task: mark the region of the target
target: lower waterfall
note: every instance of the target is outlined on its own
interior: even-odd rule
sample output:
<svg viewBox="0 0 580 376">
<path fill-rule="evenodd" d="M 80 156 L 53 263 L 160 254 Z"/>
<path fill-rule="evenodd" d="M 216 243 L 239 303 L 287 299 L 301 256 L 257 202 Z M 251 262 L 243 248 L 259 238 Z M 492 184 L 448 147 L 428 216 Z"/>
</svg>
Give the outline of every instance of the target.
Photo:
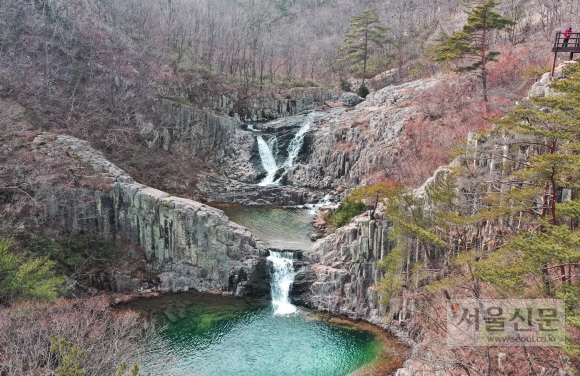
<svg viewBox="0 0 580 376">
<path fill-rule="evenodd" d="M 296 308 L 290 301 L 289 295 L 291 286 L 294 280 L 295 274 L 293 262 L 294 254 L 293 252 L 285 251 L 280 252 L 270 252 L 270 254 L 267 258 L 270 267 L 271 283 L 271 289 L 272 303 L 274 307 L 274 315 L 284 315 L 296 312 Z"/>
</svg>

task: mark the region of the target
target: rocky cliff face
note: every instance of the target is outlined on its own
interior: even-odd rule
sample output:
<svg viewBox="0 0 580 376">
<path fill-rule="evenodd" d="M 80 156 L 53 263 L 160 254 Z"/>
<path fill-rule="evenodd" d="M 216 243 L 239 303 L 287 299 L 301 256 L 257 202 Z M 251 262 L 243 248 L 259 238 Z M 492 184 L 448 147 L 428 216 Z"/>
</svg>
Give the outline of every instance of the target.
<svg viewBox="0 0 580 376">
<path fill-rule="evenodd" d="M 211 107 L 197 108 L 192 104 L 197 102 L 194 94 L 189 90 L 175 94 L 160 89 L 161 99 L 157 101 L 153 109 L 157 116 L 162 119 L 160 124 L 155 124 L 140 114 L 135 115 L 139 133 L 144 139 L 149 148 L 159 147 L 169 152 L 175 152 L 175 145 L 185 145 L 193 152 L 193 156 L 205 161 L 206 166 L 227 177 L 245 182 L 254 182 L 259 174 L 251 160 L 255 147 L 255 140 L 252 134 L 243 130 L 244 122 L 268 120 L 295 115 L 309 110 L 313 110 L 320 104 L 328 100 L 336 100 L 338 96 L 338 88 L 293 88 L 283 94 L 272 92 L 259 92 L 240 99 L 237 92 L 230 91 L 214 94 L 204 93 L 202 102 Z"/>
<path fill-rule="evenodd" d="M 92 186 L 76 184 L 74 190 L 62 191 L 57 187 L 49 194 L 54 197 L 48 215 L 59 221 L 62 227 L 70 230 L 102 234 L 109 239 L 123 237 L 138 245 L 143 249 L 152 270 L 159 273 L 160 289 L 170 291 L 230 291 L 239 296 L 262 296 L 269 293 L 269 285 L 266 279 L 265 260 L 268 250 L 245 228 L 229 221 L 222 211 L 194 201 L 171 196 L 163 192 L 137 183 L 123 171 L 105 159 L 102 154 L 91 148 L 88 143 L 72 137 L 41 134 L 32 142 L 33 152 L 38 159 L 80 161 L 85 175 L 94 178 Z"/>
<path fill-rule="evenodd" d="M 296 115 L 308 111 L 314 110 L 318 104 L 331 100 L 338 100 L 340 90 L 332 87 L 314 87 L 306 88 L 298 87 L 284 90 L 267 90 L 244 94 L 232 90 L 219 92 L 214 90 L 201 94 L 194 88 L 189 88 L 181 95 L 193 103 L 199 102 L 198 98 L 202 95 L 201 101 L 208 104 L 213 110 L 244 122 L 252 122 L 276 119 Z"/>
<path fill-rule="evenodd" d="M 288 178 L 288 183 L 293 185 L 320 189 L 341 186 L 350 188 L 364 182 L 365 177 L 374 173 L 397 169 L 393 162 L 393 155 L 396 151 L 397 142 L 408 118 L 421 111 L 412 102 L 421 92 L 435 84 L 436 80 L 430 79 L 416 81 L 397 86 L 390 86 L 370 94 L 365 101 L 353 108 L 332 112 L 320 122 L 307 139 L 309 149 L 305 162 L 296 166 Z"/>
<path fill-rule="evenodd" d="M 339 229 L 334 233 L 323 239 L 316 242 L 310 251 L 304 252 L 303 259 L 310 263 L 299 270 L 294 284 L 292 293 L 295 301 L 308 307 L 322 311 L 346 316 L 352 319 L 363 319 L 372 323 L 379 324 L 383 323 L 386 312 L 386 307 L 380 304 L 380 298 L 377 289 L 377 283 L 383 277 L 382 270 L 377 264 L 390 250 L 392 245 L 388 239 L 388 235 L 391 230 L 388 222 L 379 218 L 370 220 L 368 216 L 364 215 L 356 218 L 348 225 Z"/>
<path fill-rule="evenodd" d="M 242 130 L 242 122 L 238 119 L 193 107 L 185 101 L 162 99 L 155 108 L 163 120 L 163 124 L 155 124 L 148 122 L 141 116 L 137 116 L 137 123 L 140 135 L 145 138 L 148 148 L 159 147 L 171 153 L 180 151 L 175 150 L 175 145 L 183 145 L 193 152 L 193 157 L 204 162 L 204 168 L 214 168 L 220 173 L 226 176 L 234 176 L 245 181 L 253 181 L 258 174 L 250 160 L 255 141 L 251 134 Z"/>
</svg>

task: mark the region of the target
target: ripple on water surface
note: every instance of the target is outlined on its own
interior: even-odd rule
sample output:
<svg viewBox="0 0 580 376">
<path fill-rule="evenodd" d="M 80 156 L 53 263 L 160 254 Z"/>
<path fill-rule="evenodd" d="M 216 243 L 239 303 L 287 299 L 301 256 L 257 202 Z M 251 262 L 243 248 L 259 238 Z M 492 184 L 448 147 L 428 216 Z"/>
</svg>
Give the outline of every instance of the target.
<svg viewBox="0 0 580 376">
<path fill-rule="evenodd" d="M 184 294 L 178 294 L 151 300 L 140 300 L 127 306 L 140 311 L 150 318 L 169 325 L 162 333 L 164 341 L 149 352 L 143 363 L 145 369 L 155 375 L 281 375 L 347 375 L 375 359 L 381 350 L 381 339 L 373 333 L 359 328 L 351 324 L 338 324 L 301 309 L 291 315 L 275 315 L 272 306 L 259 302 L 245 301 L 230 297 Z"/>
<path fill-rule="evenodd" d="M 308 209 L 285 209 L 278 207 L 250 207 L 239 205 L 210 203 L 214 207 L 223 210 L 230 220 L 247 228 L 270 247 L 280 249 L 305 250 L 310 249 L 312 243 L 308 234 L 315 230 L 310 223 L 314 219 L 315 213 Z"/>
</svg>

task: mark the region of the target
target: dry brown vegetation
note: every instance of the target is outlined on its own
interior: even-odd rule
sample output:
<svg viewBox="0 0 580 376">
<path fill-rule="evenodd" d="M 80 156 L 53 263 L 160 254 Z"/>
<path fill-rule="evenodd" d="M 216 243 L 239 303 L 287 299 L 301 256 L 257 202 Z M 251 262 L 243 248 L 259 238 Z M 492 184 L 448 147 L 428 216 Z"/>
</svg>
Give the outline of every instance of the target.
<svg viewBox="0 0 580 376">
<path fill-rule="evenodd" d="M 489 83 L 491 88 L 488 103 L 481 100 L 479 79 L 474 75 L 461 75 L 453 72 L 439 73 L 437 84 L 423 92 L 412 104 L 417 106 L 422 110 L 411 118 L 405 126 L 401 142 L 392 149 L 393 164 L 399 168 L 387 172 L 388 178 L 401 180 L 406 185 L 412 187 L 420 186 L 437 168 L 450 162 L 453 150 L 465 140 L 470 132 L 487 133 L 491 128 L 493 119 L 500 117 L 512 106 L 514 101 L 524 96 L 533 82 L 539 78 L 540 72 L 544 72 L 549 60 L 548 45 L 543 43 L 539 46 L 527 45 L 515 46 L 498 42 L 496 48 L 502 52 L 499 62 L 490 65 Z"/>
<path fill-rule="evenodd" d="M 403 327 L 418 343 L 411 361 L 418 374 L 434 375 L 436 371 L 445 372 L 450 375 L 505 375 L 518 376 L 541 375 L 572 375 L 563 370 L 580 370 L 580 358 L 567 356 L 559 348 L 545 347 L 519 346 L 508 347 L 494 346 L 482 346 L 478 347 L 462 346 L 452 347 L 447 345 L 447 307 L 448 301 L 443 293 L 424 292 L 404 295 L 404 299 L 413 301 L 413 308 L 406 313 L 414 316 L 411 321 L 401 320 Z M 453 293 L 452 299 L 473 298 L 477 294 L 482 299 L 496 299 L 494 291 L 476 291 L 472 289 L 483 287 L 467 284 Z M 569 328 L 572 342 L 576 343 L 580 338 L 577 330 Z"/>
<path fill-rule="evenodd" d="M 131 362 L 136 360 L 157 338 L 154 326 L 141 318 L 137 313 L 128 310 L 118 311 L 110 307 L 108 296 L 72 299 L 62 299 L 54 304 L 48 304 L 32 302 L 15 304 L 9 308 L 0 309 L 0 375 L 54 375 L 58 365 L 57 359 L 51 349 L 51 335 L 64 339 L 85 352 L 81 359 L 84 370 L 90 375 L 109 375 L 116 371 L 120 362 Z"/>
</svg>

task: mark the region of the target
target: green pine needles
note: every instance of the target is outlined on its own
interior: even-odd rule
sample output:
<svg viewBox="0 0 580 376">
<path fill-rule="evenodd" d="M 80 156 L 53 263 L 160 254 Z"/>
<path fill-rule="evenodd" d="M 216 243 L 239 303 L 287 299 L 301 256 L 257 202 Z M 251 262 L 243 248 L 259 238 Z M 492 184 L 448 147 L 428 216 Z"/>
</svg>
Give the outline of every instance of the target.
<svg viewBox="0 0 580 376">
<path fill-rule="evenodd" d="M 489 50 L 490 34 L 494 31 L 508 30 L 511 26 L 516 25 L 514 21 L 503 17 L 493 10 L 499 3 L 494 0 L 490 0 L 481 5 L 468 8 L 468 20 L 461 31 L 445 39 L 439 46 L 436 60 L 442 62 L 448 62 L 461 60 L 462 64 L 457 68 L 458 71 L 465 72 L 481 70 L 481 74 L 483 91 L 483 97 L 484 101 L 488 101 L 487 92 L 487 63 L 491 61 L 497 61 L 500 52 Z"/>
<path fill-rule="evenodd" d="M 66 279 L 64 276 L 55 276 L 54 270 L 56 263 L 47 257 L 26 259 L 20 255 L 14 254 L 8 252 L 11 244 L 11 240 L 0 240 L 0 302 L 7 302 L 14 299 L 19 300 L 25 300 L 34 299 L 46 301 L 55 301 L 60 293 L 63 289 L 63 285 Z"/>
<path fill-rule="evenodd" d="M 365 80 L 367 64 L 370 48 L 372 45 L 383 46 L 387 41 L 386 35 L 388 28 L 384 27 L 375 8 L 370 8 L 355 16 L 351 20 L 348 26 L 349 31 L 343 39 L 344 45 L 339 49 L 346 52 L 345 56 L 338 61 L 350 61 L 356 63 L 363 62 L 362 77 L 362 83 L 361 88 L 365 87 Z"/>
</svg>

